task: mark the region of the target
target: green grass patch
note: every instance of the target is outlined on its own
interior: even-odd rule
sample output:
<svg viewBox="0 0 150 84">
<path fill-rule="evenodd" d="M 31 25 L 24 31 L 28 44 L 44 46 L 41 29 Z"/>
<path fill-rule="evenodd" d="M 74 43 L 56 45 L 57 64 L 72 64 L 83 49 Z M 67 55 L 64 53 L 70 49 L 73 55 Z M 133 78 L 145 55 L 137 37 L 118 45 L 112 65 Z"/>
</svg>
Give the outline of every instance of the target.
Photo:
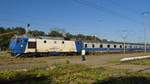
<svg viewBox="0 0 150 84">
<path fill-rule="evenodd" d="M 0 74 L 0 83 L 2 84 L 6 83 L 4 84 L 11 84 L 9 83 L 14 84 L 23 84 L 21 83 L 26 84 L 48 84 L 52 82 L 51 76 L 48 74 L 50 73 L 42 69 L 36 69 L 38 70 L 23 71 L 1 71 Z"/>
</svg>

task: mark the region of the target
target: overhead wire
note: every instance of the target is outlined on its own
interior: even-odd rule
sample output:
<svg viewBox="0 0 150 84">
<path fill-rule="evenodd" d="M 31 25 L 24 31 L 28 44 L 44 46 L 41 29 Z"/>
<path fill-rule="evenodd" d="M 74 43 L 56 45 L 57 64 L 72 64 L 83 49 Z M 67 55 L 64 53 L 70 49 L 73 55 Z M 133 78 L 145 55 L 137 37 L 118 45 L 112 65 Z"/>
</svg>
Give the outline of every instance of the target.
<svg viewBox="0 0 150 84">
<path fill-rule="evenodd" d="M 105 0 L 107 1 L 113 5 L 117 6 L 122 9 L 130 12 L 135 14 L 139 14 L 139 12 L 138 11 L 126 6 L 126 7 L 123 6 L 117 3 L 116 1 L 112 0 Z"/>
<path fill-rule="evenodd" d="M 76 3 L 81 4 L 95 9 L 99 11 L 100 11 L 100 10 L 109 14 L 114 15 L 123 19 L 125 19 L 131 22 L 138 24 L 142 24 L 142 23 L 137 21 L 137 20 L 132 19 L 132 18 L 121 14 L 117 12 L 105 7 L 102 5 L 100 5 L 96 3 L 90 2 L 92 1 L 82 0 L 72 0 Z"/>
</svg>

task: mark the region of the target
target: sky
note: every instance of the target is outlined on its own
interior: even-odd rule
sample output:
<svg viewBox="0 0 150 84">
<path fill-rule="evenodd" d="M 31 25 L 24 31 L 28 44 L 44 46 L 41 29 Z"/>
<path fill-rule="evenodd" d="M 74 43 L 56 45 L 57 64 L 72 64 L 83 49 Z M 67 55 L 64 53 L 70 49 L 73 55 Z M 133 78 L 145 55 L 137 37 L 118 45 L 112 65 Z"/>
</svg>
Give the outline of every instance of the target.
<svg viewBox="0 0 150 84">
<path fill-rule="evenodd" d="M 146 26 L 147 41 L 150 42 L 150 14 L 148 14 L 144 16 L 143 13 L 145 12 L 149 12 L 150 10 L 150 0 L 0 0 L 0 26 L 7 27 L 14 27 L 18 26 L 25 27 L 29 22 L 31 30 L 36 29 L 38 29 L 47 32 L 51 30 L 49 29 L 55 28 L 55 27 L 63 29 L 67 32 L 69 32 L 75 34 L 79 34 L 79 33 L 87 35 L 95 35 L 101 38 L 102 38 L 115 41 L 122 41 L 124 36 L 125 38 L 126 36 L 126 41 L 129 42 L 143 42 L 144 40 L 144 26 L 145 28 Z M 145 22 L 145 26 L 144 25 Z"/>
</svg>

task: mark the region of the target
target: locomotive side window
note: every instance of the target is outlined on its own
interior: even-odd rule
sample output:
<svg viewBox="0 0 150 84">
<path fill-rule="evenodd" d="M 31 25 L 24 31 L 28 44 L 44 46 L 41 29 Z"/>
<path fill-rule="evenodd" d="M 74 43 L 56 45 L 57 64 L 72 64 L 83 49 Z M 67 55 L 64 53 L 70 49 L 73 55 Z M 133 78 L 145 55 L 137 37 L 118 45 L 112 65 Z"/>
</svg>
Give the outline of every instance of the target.
<svg viewBox="0 0 150 84">
<path fill-rule="evenodd" d="M 110 48 L 110 45 L 107 45 L 107 48 Z"/>
<path fill-rule="evenodd" d="M 36 42 L 28 42 L 28 48 L 36 48 Z"/>
<path fill-rule="evenodd" d="M 101 43 L 100 48 L 103 48 L 103 45 Z"/>
<path fill-rule="evenodd" d="M 96 47 L 94 46 L 96 45 L 92 44 L 92 48 Z"/>
<path fill-rule="evenodd" d="M 85 44 L 85 48 L 87 48 L 87 44 Z"/>
<path fill-rule="evenodd" d="M 44 44 L 45 43 L 48 41 L 44 40 Z"/>
<path fill-rule="evenodd" d="M 64 41 L 62 41 L 62 44 L 64 44 Z"/>
<path fill-rule="evenodd" d="M 115 48 L 118 46 L 114 45 L 114 49 Z"/>
</svg>

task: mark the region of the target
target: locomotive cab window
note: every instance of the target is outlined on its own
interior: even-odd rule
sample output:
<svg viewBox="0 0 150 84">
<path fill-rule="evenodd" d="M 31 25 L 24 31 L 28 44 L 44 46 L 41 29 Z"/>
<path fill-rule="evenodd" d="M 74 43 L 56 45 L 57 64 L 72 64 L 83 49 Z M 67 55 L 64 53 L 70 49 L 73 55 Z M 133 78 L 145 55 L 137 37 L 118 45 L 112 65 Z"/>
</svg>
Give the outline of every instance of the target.
<svg viewBox="0 0 150 84">
<path fill-rule="evenodd" d="M 36 42 L 28 42 L 28 48 L 36 48 Z"/>
<path fill-rule="evenodd" d="M 17 38 L 17 43 L 20 43 L 21 41 L 21 39 L 19 38 Z"/>
<path fill-rule="evenodd" d="M 24 42 L 27 42 L 29 40 L 24 40 Z"/>
</svg>

